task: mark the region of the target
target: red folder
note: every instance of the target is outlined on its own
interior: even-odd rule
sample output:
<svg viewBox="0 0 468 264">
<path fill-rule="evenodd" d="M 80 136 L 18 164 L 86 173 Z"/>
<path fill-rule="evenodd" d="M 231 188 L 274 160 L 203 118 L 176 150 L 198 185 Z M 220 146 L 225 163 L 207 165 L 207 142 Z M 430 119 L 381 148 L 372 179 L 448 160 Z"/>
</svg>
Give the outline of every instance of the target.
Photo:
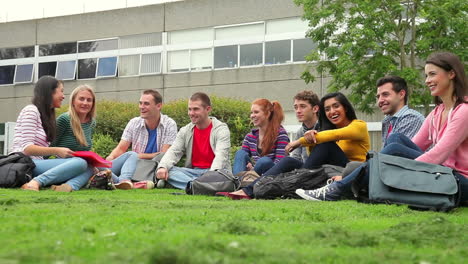
<svg viewBox="0 0 468 264">
<path fill-rule="evenodd" d="M 106 160 L 96 153 L 91 151 L 76 151 L 72 154 L 76 157 L 80 157 L 84 159 L 91 165 L 95 167 L 102 167 L 111 168 L 112 166 L 112 161 L 110 161 Z"/>
</svg>

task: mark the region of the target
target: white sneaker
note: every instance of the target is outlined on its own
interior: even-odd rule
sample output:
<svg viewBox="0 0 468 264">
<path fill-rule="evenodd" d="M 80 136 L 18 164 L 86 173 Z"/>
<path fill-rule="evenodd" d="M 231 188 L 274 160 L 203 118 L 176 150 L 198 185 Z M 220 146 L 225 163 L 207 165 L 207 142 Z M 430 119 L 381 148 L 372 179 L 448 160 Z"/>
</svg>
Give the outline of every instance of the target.
<svg viewBox="0 0 468 264">
<path fill-rule="evenodd" d="M 304 199 L 311 201 L 336 201 L 340 200 L 341 196 L 341 192 L 337 186 L 336 183 L 332 183 L 320 188 L 313 190 L 308 190 L 298 189 L 294 192 L 298 195 Z"/>
</svg>

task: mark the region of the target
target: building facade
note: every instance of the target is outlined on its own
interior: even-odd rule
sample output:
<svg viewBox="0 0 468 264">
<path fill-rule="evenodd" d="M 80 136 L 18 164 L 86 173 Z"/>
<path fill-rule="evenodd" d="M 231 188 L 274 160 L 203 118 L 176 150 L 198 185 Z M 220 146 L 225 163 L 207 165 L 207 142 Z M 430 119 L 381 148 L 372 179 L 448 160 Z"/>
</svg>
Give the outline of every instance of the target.
<svg viewBox="0 0 468 264">
<path fill-rule="evenodd" d="M 290 0 L 187 0 L 146 6 L 16 22 L 0 23 L 0 123 L 15 121 L 18 113 L 31 99 L 34 84 L 41 75 L 52 75 L 65 81 L 65 94 L 69 95 L 76 86 L 86 83 L 95 88 L 98 99 L 138 102 L 141 90 L 156 89 L 161 93 L 166 102 L 176 99 L 185 98 L 197 91 L 220 96 L 241 98 L 250 101 L 261 97 L 280 101 L 286 112 L 286 124 L 297 124 L 292 107 L 292 98 L 299 90 L 312 89 L 320 96 L 326 93 L 326 85 L 330 78 L 321 75 L 313 84 L 306 84 L 300 77 L 306 66 L 305 57 L 314 46 L 313 42 L 305 37 L 308 26 L 301 18 L 303 10 Z M 381 121 L 382 115 L 376 114 L 371 116 L 359 116 L 368 122 Z M 372 136 L 375 147 L 380 146 L 380 135 L 376 131 Z M 378 130 L 378 125 L 374 124 L 372 130 Z"/>
</svg>

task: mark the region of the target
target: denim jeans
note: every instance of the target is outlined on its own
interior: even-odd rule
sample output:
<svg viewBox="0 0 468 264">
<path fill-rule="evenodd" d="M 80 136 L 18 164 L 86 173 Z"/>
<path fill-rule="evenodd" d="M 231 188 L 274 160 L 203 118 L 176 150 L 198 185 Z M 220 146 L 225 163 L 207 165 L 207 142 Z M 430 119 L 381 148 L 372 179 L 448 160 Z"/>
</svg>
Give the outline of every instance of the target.
<svg viewBox="0 0 468 264">
<path fill-rule="evenodd" d="M 247 167 L 247 163 L 251 162 L 250 157 L 247 152 L 241 149 L 237 151 L 235 156 L 233 168 L 233 174 L 236 175 L 240 172 L 243 171 L 247 170 L 246 165 Z M 258 159 L 254 166 L 254 171 L 259 175 L 261 175 L 267 171 L 275 165 L 272 159 L 267 157 L 260 157 L 262 158 Z"/>
<path fill-rule="evenodd" d="M 170 184 L 176 188 L 180 189 L 185 190 L 186 186 L 189 181 L 192 181 L 200 176 L 204 173 L 208 171 L 209 169 L 190 168 L 180 167 L 172 167 L 169 171 L 169 176 L 168 180 L 169 184 Z"/>
<path fill-rule="evenodd" d="M 54 184 L 60 184 L 65 183 L 71 186 L 74 191 L 78 190 L 86 184 L 92 174 L 92 170 L 84 159 L 75 157 L 69 158 L 61 159 L 63 158 L 41 160 L 33 159 L 36 166 L 33 172 L 34 179 L 39 183 L 41 187 L 48 186 Z"/>
<path fill-rule="evenodd" d="M 127 180 L 131 180 L 132 177 L 136 169 L 138 155 L 136 152 L 130 151 L 125 153 L 124 153 L 112 161 L 112 168 L 110 168 L 112 172 L 112 178 L 114 182 L 115 183 L 119 183 L 120 181 Z"/>
</svg>

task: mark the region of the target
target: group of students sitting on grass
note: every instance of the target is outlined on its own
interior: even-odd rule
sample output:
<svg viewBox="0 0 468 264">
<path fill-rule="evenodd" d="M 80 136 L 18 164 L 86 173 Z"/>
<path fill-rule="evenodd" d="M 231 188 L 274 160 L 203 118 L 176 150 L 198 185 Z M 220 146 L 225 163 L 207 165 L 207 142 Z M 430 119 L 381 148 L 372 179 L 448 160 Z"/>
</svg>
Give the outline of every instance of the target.
<svg viewBox="0 0 468 264">
<path fill-rule="evenodd" d="M 315 190 L 296 190 L 297 194 L 304 199 L 318 201 L 322 200 L 333 201 L 349 197 L 352 182 L 366 164 L 366 155 L 370 148 L 370 139 L 366 123 L 358 119 L 352 105 L 342 93 L 330 93 L 320 99 L 311 91 L 302 91 L 294 96 L 294 109 L 298 120 L 302 124 L 292 142 L 281 124 L 285 116 L 279 102 L 259 99 L 252 102 L 250 118 L 254 128 L 245 137 L 240 150 L 236 152 L 232 172 L 236 174 L 246 171 L 255 171 L 261 177 L 278 174 L 300 168 L 312 169 L 328 164 L 344 167 L 355 167 L 349 175 L 335 176 L 332 183 Z M 178 131 L 174 120 L 161 113 L 162 97 L 156 90 L 145 90 L 139 100 L 140 116 L 129 120 L 118 145 L 106 159 L 112 162 L 112 179 L 117 189 L 150 188 L 169 186 L 183 190 L 188 183 L 210 170 L 231 170 L 229 154 L 231 148 L 229 128 L 225 123 L 209 115 L 212 109 L 210 98 L 203 92 L 194 93 L 188 100 L 188 112 L 191 122 Z M 418 112 L 407 107 L 408 91 L 405 80 L 397 76 L 386 76 L 378 80 L 376 97 L 378 106 L 385 115 L 382 124 L 383 153 L 446 166 L 456 170 L 463 202 L 468 200 L 468 101 L 468 84 L 463 64 L 456 55 L 446 52 L 438 52 L 430 55 L 425 64 L 426 84 L 434 98 L 436 106 L 426 119 Z M 12 151 L 32 156 L 36 167 L 33 172 L 34 179 L 22 186 L 23 189 L 37 191 L 43 187 L 50 186 L 57 191 L 67 191 L 78 190 L 86 184 L 94 170 L 85 160 L 73 156 L 74 151 L 92 149 L 91 136 L 95 127 L 95 95 L 91 87 L 84 85 L 77 87 L 71 94 L 69 111 L 55 118 L 55 108 L 59 108 L 64 98 L 62 82 L 50 76 L 42 76 L 35 85 L 32 104 L 25 107 L 18 117 Z M 139 159 L 153 159 L 159 161 L 153 181 L 131 181 Z M 253 199 L 253 183 L 235 192 L 225 192 L 217 194 L 234 199 Z M 175 166 L 184 155 L 186 159 L 184 167 Z M 56 159 L 46 159 L 42 157 L 56 155 Z M 132 151 L 127 151 L 131 145 Z"/>
</svg>

